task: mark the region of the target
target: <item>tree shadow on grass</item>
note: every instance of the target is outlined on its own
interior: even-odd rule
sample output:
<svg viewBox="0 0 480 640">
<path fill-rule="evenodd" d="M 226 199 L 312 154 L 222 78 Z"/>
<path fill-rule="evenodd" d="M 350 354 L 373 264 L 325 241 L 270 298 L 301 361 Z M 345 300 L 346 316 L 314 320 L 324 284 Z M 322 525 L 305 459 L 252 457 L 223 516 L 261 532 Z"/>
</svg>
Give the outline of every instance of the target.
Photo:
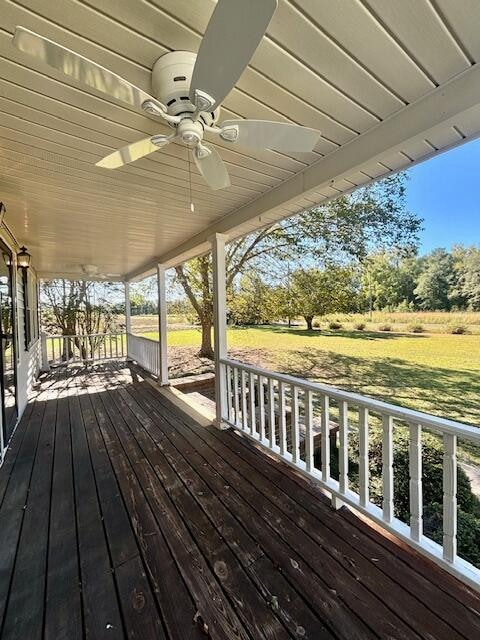
<svg viewBox="0 0 480 640">
<path fill-rule="evenodd" d="M 311 330 L 296 328 L 290 328 L 282 326 L 277 326 L 265 325 L 267 326 L 244 327 L 250 329 L 254 329 L 260 331 L 267 331 L 270 333 L 274 333 L 292 335 L 297 335 L 303 337 L 342 337 L 351 339 L 372 340 L 388 340 L 402 338 L 423 339 L 428 337 L 420 334 L 413 334 L 397 332 L 354 331 L 342 330 L 334 330 L 315 329 Z"/>
<path fill-rule="evenodd" d="M 321 382 L 347 390 L 356 392 L 399 405 L 426 412 L 443 417 L 480 426 L 480 372 L 469 370 L 454 371 L 442 368 L 425 366 L 396 358 L 386 358 L 368 359 L 317 349 L 306 348 L 304 349 L 278 352 L 276 356 L 276 367 L 284 373 Z"/>
</svg>

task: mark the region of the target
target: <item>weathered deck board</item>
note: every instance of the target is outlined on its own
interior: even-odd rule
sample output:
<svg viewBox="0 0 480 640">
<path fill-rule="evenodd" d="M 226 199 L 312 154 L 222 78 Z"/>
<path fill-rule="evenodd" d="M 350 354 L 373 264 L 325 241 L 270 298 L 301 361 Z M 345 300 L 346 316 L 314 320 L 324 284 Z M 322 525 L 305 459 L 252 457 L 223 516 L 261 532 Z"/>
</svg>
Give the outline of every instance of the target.
<svg viewBox="0 0 480 640">
<path fill-rule="evenodd" d="M 47 376 L 14 435 L 0 477 L 0 639 L 20 638 L 57 640 L 89 638 L 154 640 L 211 638 L 216 640 L 305 638 L 330 640 L 375 638 L 469 640 L 480 635 L 480 597 L 394 539 L 382 535 L 347 510 L 332 511 L 323 495 L 286 465 L 271 458 L 238 434 L 200 427 L 154 387 L 139 369 L 110 364 L 84 369 L 74 368 Z"/>
</svg>

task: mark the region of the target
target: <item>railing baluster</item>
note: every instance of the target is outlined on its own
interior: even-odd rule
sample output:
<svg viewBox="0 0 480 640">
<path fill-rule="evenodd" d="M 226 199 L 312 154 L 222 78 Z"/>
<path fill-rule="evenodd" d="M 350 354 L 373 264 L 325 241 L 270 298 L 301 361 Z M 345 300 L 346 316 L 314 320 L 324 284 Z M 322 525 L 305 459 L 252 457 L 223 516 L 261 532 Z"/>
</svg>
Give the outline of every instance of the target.
<svg viewBox="0 0 480 640">
<path fill-rule="evenodd" d="M 414 423 L 409 423 L 409 473 L 410 477 L 409 486 L 410 516 L 410 524 L 411 536 L 415 541 L 420 541 L 423 533 L 423 503 L 422 480 L 422 460 L 421 425 Z"/>
<path fill-rule="evenodd" d="M 455 435 L 443 434 L 444 453 L 443 460 L 443 557 L 448 562 L 454 562 L 457 554 L 457 462 L 456 457 L 457 439 Z"/>
<path fill-rule="evenodd" d="M 258 396 L 259 418 L 259 436 L 261 441 L 265 441 L 265 400 L 264 393 L 263 376 L 259 375 L 258 378 Z"/>
<path fill-rule="evenodd" d="M 268 397 L 269 419 L 269 444 L 271 449 L 273 449 L 276 443 L 275 426 L 275 409 L 274 386 L 274 382 L 272 378 L 268 378 Z"/>
<path fill-rule="evenodd" d="M 227 365 L 224 369 L 226 377 L 227 397 L 227 414 L 229 422 L 233 422 L 232 387 L 232 369 L 230 365 Z"/>
<path fill-rule="evenodd" d="M 291 385 L 291 431 L 292 453 L 292 461 L 297 464 L 300 458 L 299 446 L 300 442 L 299 431 L 299 412 L 298 393 L 298 389 L 295 385 Z"/>
<path fill-rule="evenodd" d="M 239 387 L 238 372 L 238 368 L 235 366 L 233 371 L 234 377 L 234 383 L 233 381 L 234 389 L 234 401 L 235 421 L 235 425 L 240 426 L 239 415 Z"/>
<path fill-rule="evenodd" d="M 359 486 L 360 504 L 363 506 L 367 506 L 369 499 L 369 455 L 368 457 L 369 448 L 368 439 L 369 441 L 368 409 L 364 407 L 360 407 L 359 410 Z"/>
<path fill-rule="evenodd" d="M 391 522 L 393 518 L 394 508 L 393 462 L 393 418 L 389 415 L 385 413 L 382 417 L 382 474 L 383 496 L 383 519 L 387 522 Z"/>
<path fill-rule="evenodd" d="M 287 450 L 287 444 L 286 421 L 286 403 L 285 392 L 286 386 L 284 382 L 280 382 L 278 386 L 279 392 L 279 440 L 280 452 L 283 456 Z"/>
<path fill-rule="evenodd" d="M 248 391 L 249 399 L 249 426 L 251 435 L 256 435 L 256 418 L 255 395 L 255 379 L 254 375 L 251 371 L 249 374 L 249 393 Z"/>
<path fill-rule="evenodd" d="M 322 471 L 322 478 L 326 483 L 330 477 L 330 432 L 329 428 L 330 424 L 329 413 L 329 397 L 326 395 L 321 395 L 321 449 Z"/>
<path fill-rule="evenodd" d="M 339 401 L 339 486 L 340 492 L 344 494 L 348 489 L 349 484 L 348 479 L 348 464 L 349 466 L 348 449 L 349 445 L 348 440 L 348 405 L 346 401 Z"/>
<path fill-rule="evenodd" d="M 313 429 L 313 417 L 312 394 L 311 390 L 306 390 L 305 393 L 305 447 L 306 467 L 307 471 L 312 471 L 314 468 L 314 452 Z"/>
<path fill-rule="evenodd" d="M 242 368 L 241 373 L 241 401 L 242 423 L 242 429 L 247 431 L 248 421 L 247 409 L 246 384 L 246 373 Z"/>
</svg>

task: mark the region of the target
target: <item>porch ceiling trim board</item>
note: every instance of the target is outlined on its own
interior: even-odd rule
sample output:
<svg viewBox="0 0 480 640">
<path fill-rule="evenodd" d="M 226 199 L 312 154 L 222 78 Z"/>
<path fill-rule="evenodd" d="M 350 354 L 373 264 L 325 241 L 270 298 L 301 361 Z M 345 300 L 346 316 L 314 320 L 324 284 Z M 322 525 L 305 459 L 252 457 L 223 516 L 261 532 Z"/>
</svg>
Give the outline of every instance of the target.
<svg viewBox="0 0 480 640">
<path fill-rule="evenodd" d="M 459 116 L 480 107 L 480 65 L 475 65 L 409 106 L 405 107 L 374 127 L 257 198 L 252 202 L 229 214 L 214 224 L 169 252 L 151 261 L 143 267 L 128 274 L 127 279 L 133 279 L 148 272 L 159 262 L 167 266 L 175 265 L 208 250 L 208 238 L 216 233 L 226 234 L 232 239 L 272 222 L 272 215 L 267 221 L 263 216 L 279 210 L 277 220 L 288 217 L 282 207 L 294 203 L 298 199 L 327 187 L 335 186 L 339 181 L 362 170 L 367 166 L 400 152 L 407 146 L 415 144 L 457 124 Z M 405 156 L 405 164 L 411 166 L 438 153 L 436 149 L 428 151 L 426 146 L 424 154 L 411 161 Z M 449 149 L 466 141 L 466 137 L 457 140 L 440 151 Z M 479 136 L 478 131 L 469 138 Z M 403 166 L 394 169 L 400 170 Z"/>
</svg>

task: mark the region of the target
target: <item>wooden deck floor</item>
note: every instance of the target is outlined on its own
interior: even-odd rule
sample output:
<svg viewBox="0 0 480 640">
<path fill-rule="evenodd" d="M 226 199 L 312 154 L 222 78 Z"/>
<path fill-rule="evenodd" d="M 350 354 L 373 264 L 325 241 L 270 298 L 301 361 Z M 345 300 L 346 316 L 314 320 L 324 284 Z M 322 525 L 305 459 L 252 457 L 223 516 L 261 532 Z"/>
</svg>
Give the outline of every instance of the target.
<svg viewBox="0 0 480 640">
<path fill-rule="evenodd" d="M 139 371 L 122 364 L 70 370 L 46 377 L 35 400 L 31 402 L 16 432 L 0 474 L 0 619 L 2 640 L 121 639 L 203 638 L 226 639 L 342 638 L 349 640 L 375 638 L 467 640 L 480 637 L 479 598 L 458 582 L 400 544 L 379 534 L 345 509 L 334 513 L 323 496 L 285 465 L 272 460 L 239 435 L 198 426 L 152 386 Z"/>
</svg>

